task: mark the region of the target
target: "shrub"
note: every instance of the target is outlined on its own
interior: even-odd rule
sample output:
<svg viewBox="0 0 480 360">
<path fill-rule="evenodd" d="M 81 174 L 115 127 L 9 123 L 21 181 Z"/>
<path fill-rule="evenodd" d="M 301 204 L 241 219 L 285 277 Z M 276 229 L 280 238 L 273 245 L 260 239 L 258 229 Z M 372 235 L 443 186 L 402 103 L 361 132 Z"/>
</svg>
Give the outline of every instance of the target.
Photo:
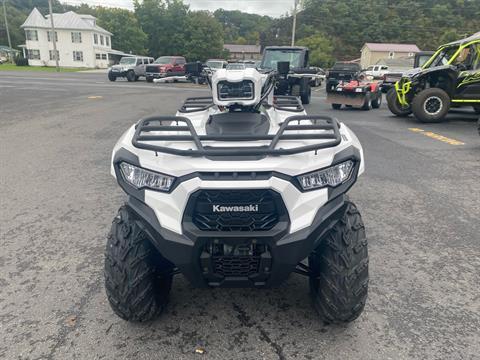
<svg viewBox="0 0 480 360">
<path fill-rule="evenodd" d="M 28 66 L 28 59 L 27 59 L 23 57 L 17 57 L 15 60 L 15 64 L 18 66 Z"/>
</svg>

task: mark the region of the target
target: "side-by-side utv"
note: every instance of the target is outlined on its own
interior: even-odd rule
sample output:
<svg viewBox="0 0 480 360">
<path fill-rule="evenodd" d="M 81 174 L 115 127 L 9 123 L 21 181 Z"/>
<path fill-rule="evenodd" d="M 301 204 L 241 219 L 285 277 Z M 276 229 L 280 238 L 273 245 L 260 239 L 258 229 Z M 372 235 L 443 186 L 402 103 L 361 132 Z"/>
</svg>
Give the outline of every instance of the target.
<svg viewBox="0 0 480 360">
<path fill-rule="evenodd" d="M 407 116 L 412 113 L 420 122 L 440 122 L 444 120 L 450 108 L 464 106 L 473 107 L 476 112 L 480 114 L 480 32 L 465 39 L 442 45 L 423 67 L 404 74 L 401 80 L 395 84 L 395 88 L 390 90 L 387 95 L 388 105 L 392 113 L 398 116 Z"/>
</svg>

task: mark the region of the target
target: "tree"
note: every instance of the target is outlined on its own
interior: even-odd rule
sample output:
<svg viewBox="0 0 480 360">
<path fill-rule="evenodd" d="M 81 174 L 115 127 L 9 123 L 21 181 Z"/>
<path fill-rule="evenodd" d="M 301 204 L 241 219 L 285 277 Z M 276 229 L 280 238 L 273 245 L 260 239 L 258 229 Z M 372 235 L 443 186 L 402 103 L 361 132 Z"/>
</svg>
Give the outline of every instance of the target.
<svg viewBox="0 0 480 360">
<path fill-rule="evenodd" d="M 147 35 L 142 31 L 134 14 L 130 11 L 123 9 L 98 7 L 100 8 L 96 8 L 96 14 L 98 21 L 98 25 L 106 29 L 114 34 L 112 38 L 112 47 L 126 52 L 130 52 L 136 54 L 146 54 L 146 47 Z"/>
<path fill-rule="evenodd" d="M 334 62 L 333 51 L 333 47 L 328 39 L 322 34 L 316 33 L 297 42 L 297 45 L 302 46 L 308 47 L 310 50 L 310 63 L 317 66 L 326 67 L 332 66 Z"/>
<path fill-rule="evenodd" d="M 204 61 L 210 58 L 221 58 L 223 55 L 223 45 L 224 43 L 222 27 L 220 23 L 209 13 L 205 11 L 196 11 L 189 14 L 187 30 L 185 36 L 186 40 L 184 54 L 189 61 Z"/>
<path fill-rule="evenodd" d="M 144 33 L 148 35 L 147 44 L 149 54 L 153 56 L 168 55 L 181 55 L 185 46 L 185 30 L 187 27 L 189 7 L 180 0 L 144 0 L 140 2 L 137 0 L 134 1 L 135 14 Z"/>
</svg>

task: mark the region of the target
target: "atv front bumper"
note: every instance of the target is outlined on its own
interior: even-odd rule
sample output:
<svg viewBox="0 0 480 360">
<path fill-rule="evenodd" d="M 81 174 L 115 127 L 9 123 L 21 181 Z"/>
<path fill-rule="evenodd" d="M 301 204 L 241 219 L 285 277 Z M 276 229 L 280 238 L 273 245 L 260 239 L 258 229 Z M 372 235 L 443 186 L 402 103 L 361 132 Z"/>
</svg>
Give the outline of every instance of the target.
<svg viewBox="0 0 480 360">
<path fill-rule="evenodd" d="M 286 280 L 295 269 L 297 264 L 309 256 L 314 249 L 318 247 L 324 234 L 336 224 L 340 217 L 340 209 L 344 206 L 346 195 L 340 195 L 329 202 L 319 210 L 311 226 L 296 232 L 288 234 L 286 230 L 279 228 L 259 234 L 247 233 L 243 236 L 229 236 L 225 233 L 218 233 L 216 237 L 206 236 L 197 231 L 192 231 L 181 235 L 161 227 L 153 210 L 145 204 L 130 196 L 127 204 L 137 216 L 138 220 L 159 252 L 167 259 L 174 264 L 177 268 L 189 281 L 194 287 L 276 287 Z M 231 247 L 240 244 L 245 247 L 260 246 L 265 250 L 255 260 L 251 256 L 239 257 L 224 257 L 220 259 L 204 250 L 210 241 L 218 245 Z M 219 270 L 227 272 L 247 270 L 248 274 L 232 276 L 219 275 Z"/>
</svg>

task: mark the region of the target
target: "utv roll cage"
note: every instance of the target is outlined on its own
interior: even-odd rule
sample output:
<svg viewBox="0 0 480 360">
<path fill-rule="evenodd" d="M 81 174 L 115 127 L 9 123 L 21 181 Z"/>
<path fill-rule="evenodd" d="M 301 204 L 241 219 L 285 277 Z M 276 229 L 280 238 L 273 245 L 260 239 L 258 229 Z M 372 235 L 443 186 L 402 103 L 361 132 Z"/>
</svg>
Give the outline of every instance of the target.
<svg viewBox="0 0 480 360">
<path fill-rule="evenodd" d="M 137 123 L 135 133 L 132 139 L 132 143 L 135 147 L 160 153 L 194 157 L 223 156 L 235 157 L 242 156 L 272 156 L 289 155 L 329 148 L 339 145 L 342 139 L 339 130 L 339 124 L 336 119 L 328 116 L 300 115 L 287 118 L 281 125 L 277 133 L 261 135 L 256 134 L 214 135 L 198 135 L 189 119 L 181 116 L 153 116 L 142 119 Z M 270 141 L 270 145 L 250 146 L 215 147 L 204 145 L 203 141 L 237 142 L 250 141 Z M 197 149 L 179 149 L 174 147 L 157 145 L 150 143 L 156 141 L 165 141 L 169 142 L 188 141 L 193 142 Z M 278 143 L 284 140 L 323 140 L 312 144 L 289 148 L 278 148 Z M 312 121 L 312 124 L 301 124 L 301 121 Z M 297 133 L 286 134 L 293 131 Z M 181 131 L 185 134 L 177 134 Z"/>
</svg>

